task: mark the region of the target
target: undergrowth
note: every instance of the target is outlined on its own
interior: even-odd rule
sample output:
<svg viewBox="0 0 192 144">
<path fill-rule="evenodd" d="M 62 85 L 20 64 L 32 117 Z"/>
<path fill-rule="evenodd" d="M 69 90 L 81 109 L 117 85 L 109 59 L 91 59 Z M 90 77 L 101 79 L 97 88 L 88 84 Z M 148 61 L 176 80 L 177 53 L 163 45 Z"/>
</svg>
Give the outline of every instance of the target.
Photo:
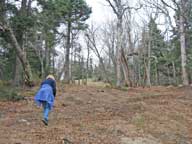
<svg viewBox="0 0 192 144">
<path fill-rule="evenodd" d="M 0 101 L 15 101 L 24 100 L 24 96 L 22 96 L 19 94 L 19 90 L 18 90 L 15 88 L 8 86 L 0 86 Z"/>
</svg>

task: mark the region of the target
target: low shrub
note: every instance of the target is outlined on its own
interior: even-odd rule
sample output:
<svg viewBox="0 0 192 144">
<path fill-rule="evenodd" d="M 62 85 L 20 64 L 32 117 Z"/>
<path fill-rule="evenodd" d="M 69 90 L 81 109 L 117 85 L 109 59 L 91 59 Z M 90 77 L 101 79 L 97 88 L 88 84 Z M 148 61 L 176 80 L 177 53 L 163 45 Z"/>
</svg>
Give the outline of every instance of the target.
<svg viewBox="0 0 192 144">
<path fill-rule="evenodd" d="M 3 101 L 15 101 L 24 100 L 24 96 L 21 96 L 15 88 L 9 87 L 2 87 L 1 85 L 0 90 L 0 100 Z"/>
</svg>

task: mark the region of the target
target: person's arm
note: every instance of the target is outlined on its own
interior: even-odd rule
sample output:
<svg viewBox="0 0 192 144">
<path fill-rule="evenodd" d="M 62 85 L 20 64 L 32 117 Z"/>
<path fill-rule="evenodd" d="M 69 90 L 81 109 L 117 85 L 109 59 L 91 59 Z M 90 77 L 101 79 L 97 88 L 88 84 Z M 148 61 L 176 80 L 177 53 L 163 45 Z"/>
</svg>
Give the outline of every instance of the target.
<svg viewBox="0 0 192 144">
<path fill-rule="evenodd" d="M 53 94 L 55 98 L 56 95 L 56 82 L 54 80 L 53 89 Z"/>
<path fill-rule="evenodd" d="M 40 85 L 40 88 L 44 83 L 44 81 L 42 81 Z"/>
</svg>

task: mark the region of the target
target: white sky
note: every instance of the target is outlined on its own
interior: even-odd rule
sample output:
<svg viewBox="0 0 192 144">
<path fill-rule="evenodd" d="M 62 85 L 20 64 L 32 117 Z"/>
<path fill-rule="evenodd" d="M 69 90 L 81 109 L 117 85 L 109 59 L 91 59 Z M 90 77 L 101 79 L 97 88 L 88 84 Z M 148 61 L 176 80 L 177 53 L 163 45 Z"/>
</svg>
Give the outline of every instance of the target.
<svg viewBox="0 0 192 144">
<path fill-rule="evenodd" d="M 90 24 L 94 23 L 92 24 L 96 25 L 101 25 L 112 19 L 116 18 L 116 17 L 113 13 L 112 9 L 106 1 L 107 0 L 86 0 L 86 1 L 91 8 L 92 6 L 92 13 L 89 20 L 86 21 Z M 133 16 L 134 18 L 141 27 L 144 24 L 140 23 L 143 21 L 140 19 L 144 19 L 147 20 L 149 18 L 145 13 L 143 10 L 140 10 L 136 12 L 133 12 Z M 139 0 L 133 1 L 135 0 L 129 0 L 129 5 L 135 5 L 138 1 Z M 164 22 L 164 18 L 162 17 L 160 17 L 157 22 L 162 24 Z M 170 10 L 171 15 L 170 13 L 171 17 L 175 14 L 171 11 Z M 159 27 L 163 30 L 162 26 Z M 137 7 L 139 6 L 135 6 L 133 7 Z"/>
<path fill-rule="evenodd" d="M 92 6 L 92 13 L 90 19 L 89 18 L 88 23 L 91 23 L 89 24 L 93 23 L 97 25 L 100 25 L 104 23 L 108 20 L 114 18 L 114 16 L 111 9 L 107 4 L 105 1 L 106 0 L 86 0 L 86 1 L 91 8 Z"/>
</svg>

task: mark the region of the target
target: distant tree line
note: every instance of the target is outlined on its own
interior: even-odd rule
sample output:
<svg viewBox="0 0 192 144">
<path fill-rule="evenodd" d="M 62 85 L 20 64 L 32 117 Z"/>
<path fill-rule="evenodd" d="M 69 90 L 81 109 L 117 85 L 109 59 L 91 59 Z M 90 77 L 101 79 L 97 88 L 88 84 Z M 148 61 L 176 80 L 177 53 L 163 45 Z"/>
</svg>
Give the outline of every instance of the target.
<svg viewBox="0 0 192 144">
<path fill-rule="evenodd" d="M 45 78 L 46 75 L 50 73 L 56 75 L 57 79 L 65 81 L 67 83 L 73 83 L 82 80 L 85 85 L 89 78 L 106 82 L 118 87 L 125 86 L 140 86 L 167 85 L 189 85 L 192 80 L 192 0 L 165 0 L 153 1 L 147 0 L 135 1 L 135 5 L 130 5 L 131 1 L 125 0 L 106 0 L 104 1 L 111 9 L 114 15 L 114 19 L 99 26 L 86 24 L 86 20 L 89 18 L 92 11 L 84 0 L 9 0 L 0 0 L 0 80 L 10 81 L 16 86 L 23 84 L 31 85 L 34 80 Z M 140 22 L 135 21 L 135 13 L 140 13 Z M 98 58 L 98 62 L 94 61 L 93 53 Z M 164 30 L 160 29 L 160 26 L 164 28 Z M 82 37 L 84 41 L 82 45 Z"/>
<path fill-rule="evenodd" d="M 113 12 L 116 17 L 114 20 L 110 21 L 101 27 L 92 26 L 87 32 L 86 35 L 91 44 L 92 48 L 103 49 L 104 55 L 101 53 L 97 54 L 100 64 L 98 69 L 100 69 L 99 75 L 105 81 L 110 81 L 118 87 L 125 85 L 128 86 L 147 86 L 149 87 L 153 85 L 190 85 L 192 76 L 191 69 L 192 64 L 191 57 L 191 53 L 192 47 L 191 42 L 192 23 L 191 19 L 192 13 L 192 0 L 167 0 L 153 1 L 147 0 L 139 1 L 135 6 L 131 6 L 129 0 L 105 0 Z M 140 23 L 136 22 L 134 19 L 134 14 L 140 11 L 142 12 Z M 165 30 L 163 32 L 158 26 L 163 26 Z"/>
</svg>

